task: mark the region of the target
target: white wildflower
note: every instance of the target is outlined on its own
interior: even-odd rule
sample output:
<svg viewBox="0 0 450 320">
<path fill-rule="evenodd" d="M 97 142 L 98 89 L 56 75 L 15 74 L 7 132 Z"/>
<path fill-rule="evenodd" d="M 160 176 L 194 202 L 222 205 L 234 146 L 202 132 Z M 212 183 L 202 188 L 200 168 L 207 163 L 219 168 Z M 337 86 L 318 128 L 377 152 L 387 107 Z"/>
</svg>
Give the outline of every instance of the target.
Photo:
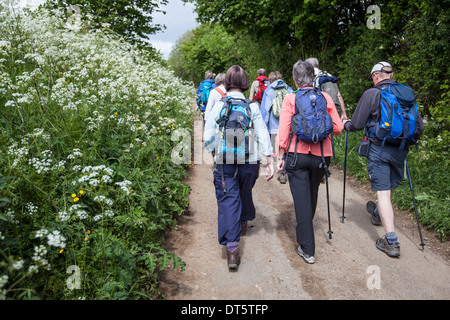
<svg viewBox="0 0 450 320">
<path fill-rule="evenodd" d="M 129 186 L 133 183 L 127 180 L 125 180 L 121 182 L 117 182 L 114 184 L 119 185 L 119 186 L 122 190 L 126 192 L 127 195 L 131 194 L 130 193 L 130 191 L 128 187 Z"/>
<path fill-rule="evenodd" d="M 60 234 L 60 231 L 56 230 L 47 235 L 48 243 L 48 245 L 61 248 L 65 248 L 66 243 L 64 242 L 66 241 L 65 237 Z"/>
<path fill-rule="evenodd" d="M 12 268 L 15 270 L 21 270 L 23 268 L 24 264 L 24 260 L 20 260 L 16 261 L 14 264 L 13 262 Z"/>
<path fill-rule="evenodd" d="M 47 236 L 48 232 L 48 230 L 46 229 L 41 229 L 37 231 L 36 230 L 35 238 L 42 238 L 46 236 Z"/>
</svg>

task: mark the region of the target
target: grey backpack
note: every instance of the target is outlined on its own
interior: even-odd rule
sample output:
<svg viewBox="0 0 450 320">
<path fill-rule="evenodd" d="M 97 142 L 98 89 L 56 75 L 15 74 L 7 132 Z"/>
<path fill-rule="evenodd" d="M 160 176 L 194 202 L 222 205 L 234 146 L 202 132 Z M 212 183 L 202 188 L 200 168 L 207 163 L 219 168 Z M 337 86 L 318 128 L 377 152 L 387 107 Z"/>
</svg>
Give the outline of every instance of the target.
<svg viewBox="0 0 450 320">
<path fill-rule="evenodd" d="M 339 89 L 337 83 L 338 78 L 332 76 L 325 72 L 321 72 L 316 78 L 314 82 L 314 86 L 318 89 L 319 89 L 323 92 L 325 92 L 330 95 L 336 107 L 340 107 L 340 102 L 338 98 Z"/>
</svg>

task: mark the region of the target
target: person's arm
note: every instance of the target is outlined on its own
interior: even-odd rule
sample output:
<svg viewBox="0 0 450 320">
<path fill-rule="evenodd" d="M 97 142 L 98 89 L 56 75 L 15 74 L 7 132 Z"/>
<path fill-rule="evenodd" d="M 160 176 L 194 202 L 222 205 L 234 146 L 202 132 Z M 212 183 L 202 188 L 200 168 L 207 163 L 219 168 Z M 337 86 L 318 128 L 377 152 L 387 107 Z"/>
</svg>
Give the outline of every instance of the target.
<svg viewBox="0 0 450 320">
<path fill-rule="evenodd" d="M 222 111 L 223 102 L 219 100 L 213 107 L 207 119 L 206 120 L 203 138 L 204 142 L 205 150 L 208 152 L 213 152 L 217 146 L 218 147 L 219 143 L 217 135 L 217 131 L 218 127 L 216 121 L 217 120 L 221 109 Z"/>
<path fill-rule="evenodd" d="M 362 130 L 367 126 L 367 122 L 373 111 L 379 104 L 380 98 L 380 94 L 378 89 L 373 88 L 365 91 L 361 97 L 351 119 L 344 122 L 344 130 L 352 132 Z"/>
<path fill-rule="evenodd" d="M 346 114 L 345 106 L 343 98 L 339 90 L 338 94 L 338 98 L 340 102 L 341 116 L 341 120 L 347 120 L 348 118 Z"/>
<path fill-rule="evenodd" d="M 333 99 L 325 92 L 321 93 L 323 94 L 326 100 L 327 104 L 327 113 L 331 116 L 333 124 L 333 135 L 337 136 L 338 135 L 342 132 L 344 126 L 342 121 L 340 118 L 334 103 Z"/>
<path fill-rule="evenodd" d="M 295 93 L 287 95 L 283 101 L 282 108 L 280 114 L 279 121 L 278 136 L 277 134 L 278 142 L 278 150 L 277 169 L 280 174 L 284 166 L 284 156 L 288 151 L 290 137 L 291 127 L 291 119 L 293 115 L 294 111 L 295 97 Z"/>
<path fill-rule="evenodd" d="M 274 89 L 273 89 L 269 87 L 264 91 L 263 98 L 261 102 L 261 106 L 260 108 L 262 117 L 266 125 L 267 129 L 271 129 L 269 127 L 270 111 L 273 101 L 273 97 Z"/>
<path fill-rule="evenodd" d="M 257 81 L 254 81 L 252 84 L 250 89 L 249 100 L 254 101 L 254 98 L 257 91 L 256 87 L 257 85 Z M 256 82 L 256 86 L 255 84 Z"/>
<path fill-rule="evenodd" d="M 273 149 L 271 144 L 270 135 L 262 118 L 259 108 L 257 104 L 252 104 L 255 106 L 252 110 L 252 120 L 254 124 L 254 128 L 257 141 L 259 149 L 263 155 L 267 157 L 266 178 L 268 181 L 272 178 L 274 173 L 273 162 Z"/>
<path fill-rule="evenodd" d="M 221 95 L 218 91 L 213 89 L 210 93 L 210 94 L 205 111 L 205 119 L 207 120 L 210 114 L 212 109 L 216 102 L 220 101 L 221 97 Z"/>
</svg>

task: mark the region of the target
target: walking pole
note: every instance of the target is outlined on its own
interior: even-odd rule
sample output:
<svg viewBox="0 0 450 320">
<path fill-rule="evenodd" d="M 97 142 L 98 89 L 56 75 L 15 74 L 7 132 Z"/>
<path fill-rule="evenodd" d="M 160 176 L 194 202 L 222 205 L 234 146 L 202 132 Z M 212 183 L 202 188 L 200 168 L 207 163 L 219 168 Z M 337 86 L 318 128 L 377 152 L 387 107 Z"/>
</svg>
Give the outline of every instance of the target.
<svg viewBox="0 0 450 320">
<path fill-rule="evenodd" d="M 423 241 L 420 225 L 417 209 L 416 205 L 415 200 L 412 183 L 411 177 L 410 173 L 407 159 L 405 159 L 406 167 L 409 181 L 410 185 L 410 189 L 412 194 L 412 198 L 414 206 L 416 219 L 417 221 L 418 229 L 420 237 L 421 242 L 422 250 L 424 250 L 424 245 L 425 245 Z"/>
<path fill-rule="evenodd" d="M 344 170 L 343 189 L 343 200 L 342 211 L 341 222 L 344 223 L 345 217 L 344 213 L 345 211 L 345 196 L 346 178 L 346 174 L 347 156 L 347 145 L 348 133 L 346 130 L 345 135 L 345 151 L 344 166 Z"/>
<path fill-rule="evenodd" d="M 325 168 L 326 174 L 325 172 L 326 182 L 326 192 L 327 202 L 328 216 L 329 232 L 328 230 L 329 238 L 330 239 L 332 239 L 332 233 L 331 228 L 330 211 L 329 197 L 328 180 L 329 172 L 326 163 L 323 163 Z"/>
<path fill-rule="evenodd" d="M 330 171 L 329 171 L 323 155 L 323 145 L 321 140 L 320 144 L 322 157 L 322 162 L 319 166 L 319 168 L 323 168 L 325 172 L 326 188 L 327 209 L 328 211 L 328 218 L 329 232 L 328 230 L 329 239 L 332 239 L 331 223 L 330 214 L 329 194 L 328 182 L 328 178 L 330 175 Z"/>
</svg>

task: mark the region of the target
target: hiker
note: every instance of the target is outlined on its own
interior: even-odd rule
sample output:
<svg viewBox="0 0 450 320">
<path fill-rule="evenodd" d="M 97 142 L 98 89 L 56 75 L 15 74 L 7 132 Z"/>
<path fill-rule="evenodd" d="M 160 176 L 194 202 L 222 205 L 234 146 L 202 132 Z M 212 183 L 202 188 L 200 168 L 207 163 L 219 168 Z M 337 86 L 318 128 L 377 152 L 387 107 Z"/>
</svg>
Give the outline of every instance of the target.
<svg viewBox="0 0 450 320">
<path fill-rule="evenodd" d="M 224 85 L 225 75 L 224 73 L 219 73 L 215 78 L 215 83 L 216 87 L 210 92 L 210 94 L 205 111 L 205 121 L 207 121 L 207 119 L 214 105 L 219 101 L 226 96 L 226 90 Z"/>
<path fill-rule="evenodd" d="M 204 137 L 205 150 L 209 152 L 215 151 L 216 165 L 214 172 L 214 182 L 218 207 L 218 242 L 227 248 L 227 261 L 229 270 L 236 270 L 240 262 L 239 244 L 241 232 L 243 236 L 247 229 L 247 223 L 255 218 L 255 209 L 252 198 L 252 189 L 259 175 L 260 161 L 259 149 L 267 159 L 266 179 L 270 180 L 273 176 L 274 171 L 272 153 L 272 148 L 269 134 L 260 113 L 259 106 L 248 99 L 243 94 L 249 87 L 249 80 L 243 68 L 234 64 L 226 73 L 224 86 L 227 91 L 227 98 L 215 104 L 208 117 L 205 128 Z M 237 144 L 235 140 L 241 140 Z"/>
<path fill-rule="evenodd" d="M 333 152 L 331 140 L 329 136 L 321 143 L 307 143 L 298 139 L 297 135 L 292 130 L 296 109 L 302 107 L 295 104 L 298 96 L 299 100 L 303 94 L 309 93 L 308 99 L 317 99 L 317 103 L 321 102 L 321 107 L 326 100 L 326 113 L 323 117 L 328 117 L 328 122 L 332 122 L 332 130 L 330 123 L 328 126 L 333 135 L 339 135 L 342 130 L 343 126 L 333 101 L 327 93 L 322 92 L 322 97 L 315 93 L 313 85 L 314 77 L 314 69 L 312 65 L 300 60 L 293 66 L 293 78 L 298 90 L 293 93 L 287 95 L 283 102 L 279 121 L 278 138 L 279 143 L 277 169 L 280 174 L 285 169 L 287 173 L 294 204 L 297 223 L 296 228 L 296 235 L 298 244 L 297 253 L 308 263 L 315 263 L 315 245 L 313 223 L 317 202 L 319 185 L 327 169 L 324 166 L 324 161 L 328 167 Z"/>
<path fill-rule="evenodd" d="M 197 104 L 199 108 L 202 113 L 203 117 L 205 117 L 205 111 L 207 104 L 210 92 L 215 86 L 214 75 L 212 71 L 209 70 L 205 72 L 205 78 L 199 85 L 198 89 L 196 93 L 196 98 Z"/>
<path fill-rule="evenodd" d="M 282 74 L 278 71 L 274 71 L 269 74 L 270 85 L 264 92 L 263 97 L 260 108 L 262 117 L 270 134 L 272 146 L 276 146 L 276 138 L 278 131 L 279 121 L 279 117 L 282 104 L 284 98 L 288 93 L 292 93 L 293 89 L 286 84 L 282 79 Z M 276 158 L 276 153 L 274 155 Z"/>
<path fill-rule="evenodd" d="M 269 84 L 269 79 L 265 75 L 266 72 L 264 68 L 260 68 L 257 72 L 258 77 L 256 79 L 252 84 L 250 89 L 249 100 L 253 101 L 261 105 L 262 97 L 263 94 L 265 90 L 270 83 Z"/>
<path fill-rule="evenodd" d="M 391 201 L 393 191 L 403 179 L 404 175 L 404 163 L 408 153 L 408 145 L 404 146 L 402 151 L 398 144 L 380 140 L 375 134 L 374 128 L 379 122 L 381 115 L 381 91 L 390 87 L 390 85 L 398 83 L 393 78 L 393 67 L 388 63 L 383 61 L 375 64 L 371 71 L 370 77 L 375 87 L 369 89 L 364 92 L 359 101 L 351 119 L 344 121 L 344 127 L 346 131 L 354 132 L 359 130 L 366 129 L 368 133 L 368 142 L 370 142 L 367 155 L 368 161 L 367 168 L 372 189 L 377 193 L 377 204 L 370 201 L 366 204 L 366 208 L 372 216 L 370 221 L 375 225 L 383 225 L 385 234 L 382 238 L 376 240 L 376 247 L 391 257 L 398 257 L 400 254 L 400 247 L 394 225 L 394 213 Z M 415 139 L 417 140 L 423 130 L 423 122 L 421 116 L 417 115 L 416 123 L 417 131 Z"/>
<path fill-rule="evenodd" d="M 319 70 L 319 63 L 317 58 L 313 57 L 305 60 L 307 62 L 313 65 L 315 74 L 314 85 L 317 88 L 328 93 L 332 98 L 337 109 L 339 107 L 341 114 L 341 120 L 348 119 L 346 113 L 344 101 L 338 87 L 337 83 L 336 83 L 338 79 L 325 71 Z"/>
</svg>

